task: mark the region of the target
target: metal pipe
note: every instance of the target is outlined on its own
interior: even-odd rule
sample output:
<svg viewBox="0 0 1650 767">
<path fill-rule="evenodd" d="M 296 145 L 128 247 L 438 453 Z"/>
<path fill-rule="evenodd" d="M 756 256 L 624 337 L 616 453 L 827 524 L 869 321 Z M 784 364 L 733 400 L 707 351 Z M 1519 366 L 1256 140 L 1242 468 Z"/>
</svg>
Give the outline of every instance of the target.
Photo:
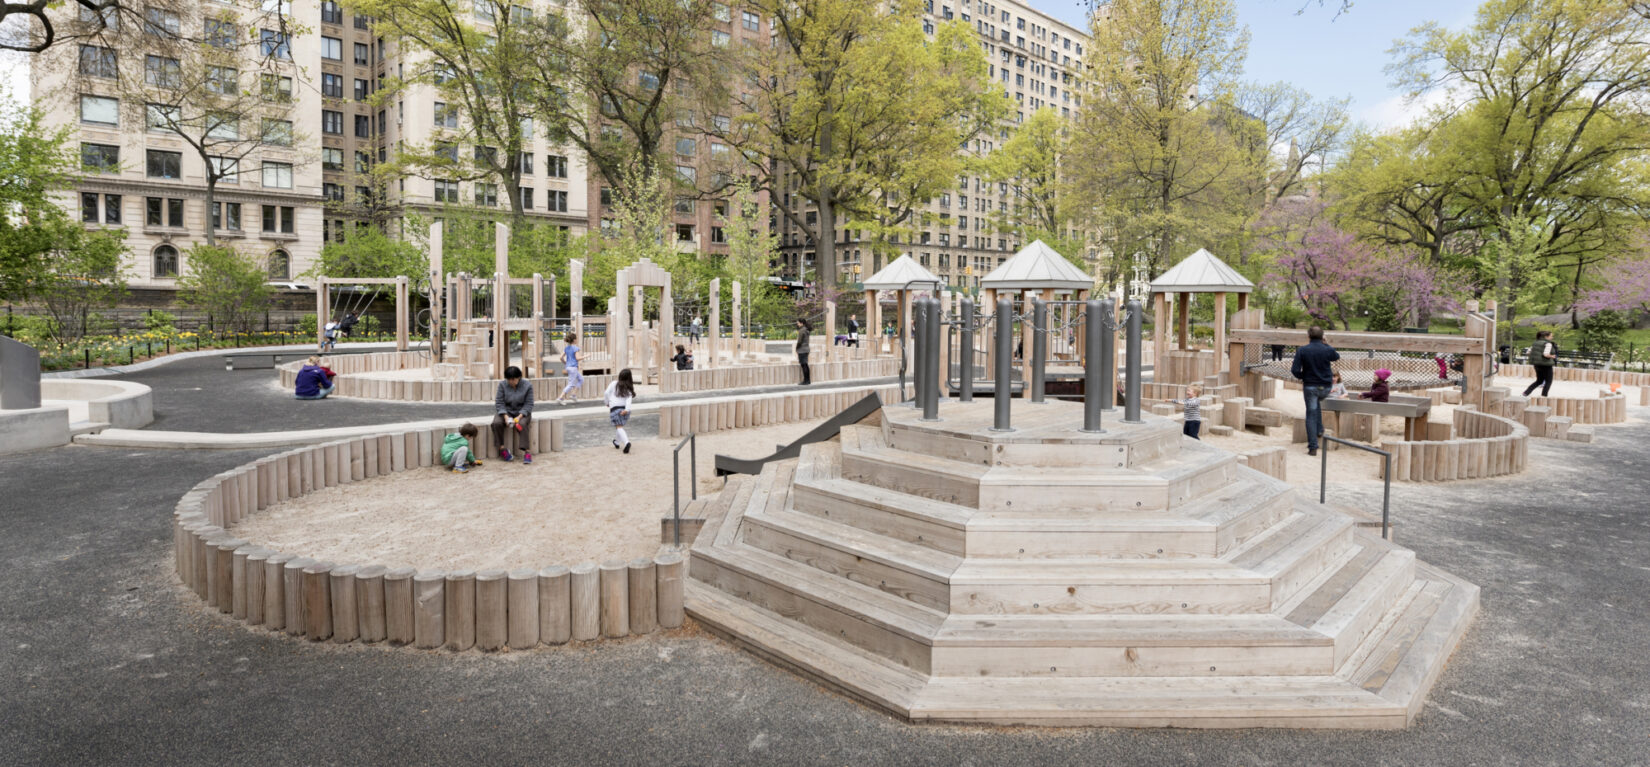
<svg viewBox="0 0 1650 767">
<path fill-rule="evenodd" d="M 926 370 L 924 386 L 926 391 L 922 401 L 923 421 L 939 421 L 938 406 L 940 391 L 939 369 L 940 365 L 940 336 L 939 331 L 941 306 L 938 298 L 922 299 L 926 309 L 921 314 L 920 334 L 923 342 L 921 346 L 920 363 Z"/>
<path fill-rule="evenodd" d="M 1124 423 L 1135 424 L 1142 423 L 1141 412 L 1142 338 L 1142 308 L 1139 300 L 1130 300 L 1127 304 L 1127 327 L 1125 413 Z"/>
<path fill-rule="evenodd" d="M 974 334 L 975 310 L 973 301 L 967 297 L 960 300 L 960 337 L 958 358 L 959 376 L 959 402 L 973 402 Z"/>
<path fill-rule="evenodd" d="M 1095 342 L 1094 337 L 1099 336 L 1098 355 L 1103 363 L 1100 367 L 1100 390 L 1105 392 L 1102 398 L 1102 410 L 1110 411 L 1115 409 L 1115 384 L 1113 375 L 1116 361 L 1115 348 L 1116 299 L 1108 298 L 1099 301 L 1101 318 L 1098 326 L 1090 325 L 1090 349 Z M 1100 328 L 1099 332 L 1094 331 L 1095 326 Z"/>
<path fill-rule="evenodd" d="M 1004 296 L 998 300 L 996 318 L 996 341 L 994 380 L 995 387 L 994 400 L 994 420 L 992 430 L 1000 432 L 1012 431 L 1010 406 L 1011 390 L 1010 381 L 1013 351 L 1013 303 L 1011 298 Z"/>
<path fill-rule="evenodd" d="M 1030 397 L 1031 402 L 1041 404 L 1045 402 L 1045 371 L 1047 356 L 1048 305 L 1042 298 L 1033 298 L 1033 321 L 1034 327 L 1030 385 L 1032 389 Z"/>
<path fill-rule="evenodd" d="M 1109 377 L 1104 372 L 1107 367 L 1102 351 L 1102 342 L 1104 307 L 1100 300 L 1088 300 L 1085 305 L 1085 346 L 1084 425 L 1082 431 L 1090 433 L 1103 433 L 1101 417 L 1102 403 L 1115 397 L 1104 380 Z"/>
</svg>

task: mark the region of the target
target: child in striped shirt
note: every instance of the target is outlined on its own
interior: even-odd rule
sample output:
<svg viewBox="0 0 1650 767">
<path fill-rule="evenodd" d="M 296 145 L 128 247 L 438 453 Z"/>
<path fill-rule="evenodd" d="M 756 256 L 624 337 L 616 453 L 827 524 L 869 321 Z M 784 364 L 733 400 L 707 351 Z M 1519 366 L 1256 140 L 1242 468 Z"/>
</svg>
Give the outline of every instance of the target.
<svg viewBox="0 0 1650 767">
<path fill-rule="evenodd" d="M 1201 415 L 1200 416 L 1201 398 L 1203 387 L 1199 384 L 1191 384 L 1185 390 L 1186 398 L 1171 401 L 1184 407 L 1184 419 L 1183 434 L 1194 439 L 1200 439 Z"/>
</svg>

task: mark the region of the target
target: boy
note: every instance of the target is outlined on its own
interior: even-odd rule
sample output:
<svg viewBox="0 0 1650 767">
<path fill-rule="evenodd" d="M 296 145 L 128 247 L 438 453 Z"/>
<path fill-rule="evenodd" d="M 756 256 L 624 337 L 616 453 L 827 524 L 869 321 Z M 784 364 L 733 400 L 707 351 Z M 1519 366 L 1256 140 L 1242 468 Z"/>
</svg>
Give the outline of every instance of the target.
<svg viewBox="0 0 1650 767">
<path fill-rule="evenodd" d="M 1202 388 L 1201 384 L 1191 384 L 1185 389 L 1186 398 L 1172 401 L 1184 406 L 1184 416 L 1183 435 L 1200 440 L 1201 417 L 1200 413 Z"/>
<path fill-rule="evenodd" d="M 466 422 L 457 433 L 448 434 L 441 445 L 441 456 L 442 464 L 449 467 L 452 472 L 466 473 L 470 467 L 481 465 L 482 461 L 473 459 L 470 443 L 478 434 L 478 427 Z"/>
</svg>

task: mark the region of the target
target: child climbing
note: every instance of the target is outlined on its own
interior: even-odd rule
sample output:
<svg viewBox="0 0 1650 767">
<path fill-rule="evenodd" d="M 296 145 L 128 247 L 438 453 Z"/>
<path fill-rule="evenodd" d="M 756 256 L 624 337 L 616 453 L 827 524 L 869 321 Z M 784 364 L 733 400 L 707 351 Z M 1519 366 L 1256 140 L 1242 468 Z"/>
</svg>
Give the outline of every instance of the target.
<svg viewBox="0 0 1650 767">
<path fill-rule="evenodd" d="M 584 381 L 580 368 L 578 355 L 581 349 L 576 345 L 577 335 L 573 332 L 569 332 L 564 336 L 565 346 L 562 354 L 567 377 L 567 384 L 555 400 L 558 404 L 571 405 L 576 404 L 578 392 L 582 389 Z"/>
<path fill-rule="evenodd" d="M 1173 402 L 1184 406 L 1184 419 L 1183 434 L 1194 439 L 1200 439 L 1201 417 L 1200 410 L 1203 387 L 1197 383 L 1186 386 L 1184 399 L 1173 400 Z"/>
<path fill-rule="evenodd" d="M 478 434 L 478 427 L 466 422 L 456 433 L 448 434 L 442 443 L 441 450 L 442 465 L 447 466 L 452 472 L 465 473 L 472 467 L 481 465 L 481 461 L 475 459 L 470 443 Z"/>
<path fill-rule="evenodd" d="M 693 370 L 693 355 L 685 349 L 684 345 L 678 344 L 676 347 L 676 354 L 669 360 L 675 364 L 675 369 L 679 371 Z"/>
<path fill-rule="evenodd" d="M 1332 379 L 1333 383 L 1330 389 L 1329 398 L 1338 399 L 1346 399 L 1349 395 L 1348 391 L 1342 379 L 1341 374 L 1335 373 Z"/>
<path fill-rule="evenodd" d="M 604 393 L 604 400 L 610 412 L 610 423 L 616 428 L 616 436 L 613 442 L 614 447 L 628 454 L 631 444 L 625 429 L 630 414 L 629 407 L 635 395 L 634 382 L 629 368 L 621 369 L 615 380 L 610 383 Z"/>
<path fill-rule="evenodd" d="M 1359 399 L 1367 399 L 1377 402 L 1389 402 L 1390 390 L 1387 380 L 1391 377 L 1391 370 L 1383 368 L 1375 371 L 1375 381 L 1370 390 L 1359 395 Z"/>
</svg>

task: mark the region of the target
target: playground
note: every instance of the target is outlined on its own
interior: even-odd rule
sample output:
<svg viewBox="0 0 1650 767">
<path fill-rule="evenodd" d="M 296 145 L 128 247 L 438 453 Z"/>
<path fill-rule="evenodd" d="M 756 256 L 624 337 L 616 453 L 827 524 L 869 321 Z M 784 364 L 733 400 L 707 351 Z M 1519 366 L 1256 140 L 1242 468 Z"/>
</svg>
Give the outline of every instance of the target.
<svg viewBox="0 0 1650 767">
<path fill-rule="evenodd" d="M 23 762 L 202 763 L 225 755 L 218 735 L 298 761 L 335 762 L 368 739 L 383 758 L 528 758 L 547 749 L 585 761 L 810 762 L 863 747 L 869 761 L 1046 763 L 1080 754 L 1148 763 L 1170 748 L 1183 760 L 1224 760 L 1238 743 L 1256 761 L 1634 763 L 1643 747 L 1629 738 L 1640 716 L 1646 574 L 1635 553 L 1647 543 L 1633 514 L 1650 470 L 1643 397 L 1650 380 L 1561 374 L 1547 398 L 1519 396 L 1531 379 L 1516 367 L 1496 373 L 1481 339 L 1330 338 L 1412 364 L 1397 392 L 1427 401 L 1415 417 L 1346 412 L 1329 434 L 1453 471 L 1393 478 L 1390 535 L 1367 522 L 1383 505 L 1381 457 L 1358 449 L 1327 449 L 1329 504 L 1317 504 L 1319 462 L 1298 441 L 1302 398 L 1259 359 L 1283 332 L 1241 307 L 1215 353 L 1172 338 L 1173 303 L 1155 311 L 1156 344 L 1140 328 L 1143 307 L 1053 284 L 1022 263 L 981 302 L 922 288 L 920 274 L 869 298 L 903 330 L 888 346 L 814 350 L 814 386 L 795 384 L 795 357 L 726 337 L 704 371 L 674 371 L 658 354 L 687 340 L 638 301 L 608 300 L 615 343 L 592 351 L 586 389 L 621 362 L 639 372 L 632 453 L 616 454 L 603 405 L 549 406 L 562 384 L 553 339 L 569 322 L 530 317 L 515 341 L 483 346 L 486 323 L 467 317 L 419 345 L 415 320 L 404 343 L 340 349 L 327 360 L 358 388 L 314 404 L 291 401 L 290 370 L 225 370 L 220 353 L 117 372 L 113 379 L 150 390 L 151 422 L 97 426 L 94 403 L 112 392 L 83 390 L 67 417 L 90 426 L 70 444 L 9 455 L 4 488 L 19 523 L 3 551 L 42 585 L 2 599 L 14 638 L 0 655 L 28 683 L 16 689 L 25 711 L 48 711 L 0 742 Z M 499 364 L 537 365 L 533 465 L 497 460 L 486 423 Z M 748 475 L 717 476 L 721 456 L 756 460 L 804 437 L 868 394 L 886 404 Z M 463 422 L 476 422 L 483 465 L 461 476 L 439 467 L 434 448 Z M 1180 388 L 1205 385 L 1203 445 L 1179 437 Z M 1263 732 L 1122 732 L 1092 726 L 1283 727 Z M 663 716 L 683 731 L 718 730 L 717 740 L 675 738 L 642 721 Z M 922 721 L 1062 725 L 1051 730 L 909 723 Z M 369 734 L 388 722 L 417 723 L 393 744 Z M 463 370 L 437 373 L 438 351 L 464 353 Z M 70 476 L 143 477 L 141 482 L 66 482 Z M 1108 708 L 1119 695 L 1146 701 L 1131 714 Z M 1101 678 L 1109 700 L 1082 697 Z M 1408 728 L 1371 737 L 1343 729 Z M 985 445 L 986 468 L 963 469 Z M 1001 625 L 964 627 L 985 612 Z M 1253 572 L 1271 586 L 1244 591 Z"/>
</svg>

